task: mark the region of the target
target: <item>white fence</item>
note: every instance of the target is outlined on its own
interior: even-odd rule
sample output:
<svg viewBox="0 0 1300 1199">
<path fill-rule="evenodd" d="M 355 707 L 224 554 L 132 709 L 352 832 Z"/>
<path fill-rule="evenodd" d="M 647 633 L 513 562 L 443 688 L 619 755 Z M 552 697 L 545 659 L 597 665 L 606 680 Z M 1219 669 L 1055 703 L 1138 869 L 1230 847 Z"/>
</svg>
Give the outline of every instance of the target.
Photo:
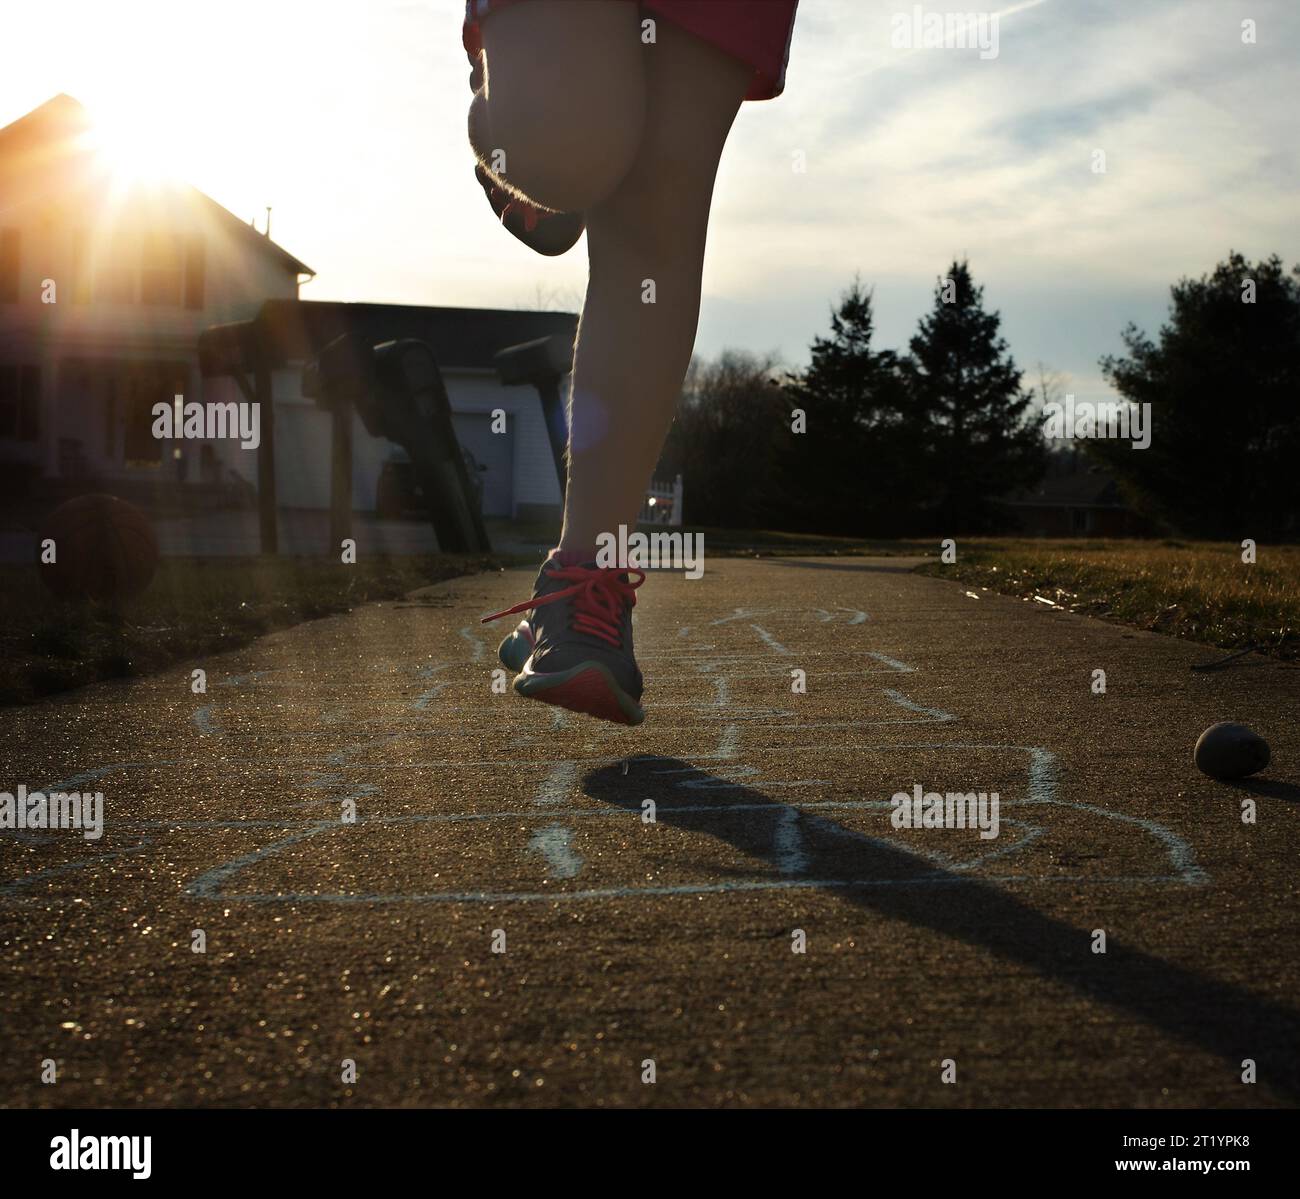
<svg viewBox="0 0 1300 1199">
<path fill-rule="evenodd" d="M 646 498 L 638 519 L 640 523 L 678 526 L 682 525 L 682 507 L 683 485 L 682 477 L 679 473 L 672 482 L 652 480 L 646 494 Z"/>
</svg>

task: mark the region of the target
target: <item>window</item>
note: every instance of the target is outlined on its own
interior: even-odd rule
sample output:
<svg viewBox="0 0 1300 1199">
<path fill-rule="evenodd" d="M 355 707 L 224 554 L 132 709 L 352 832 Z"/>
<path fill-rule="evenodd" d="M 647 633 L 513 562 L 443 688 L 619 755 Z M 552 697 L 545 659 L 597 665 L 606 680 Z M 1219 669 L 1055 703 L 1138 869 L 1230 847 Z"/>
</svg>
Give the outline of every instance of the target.
<svg viewBox="0 0 1300 1199">
<path fill-rule="evenodd" d="M 185 258 L 180 238 L 169 234 L 152 234 L 143 241 L 141 265 L 141 302 L 145 304 L 179 306 L 182 302 L 182 287 Z"/>
<path fill-rule="evenodd" d="M 0 364 L 0 439 L 35 441 L 39 438 L 41 374 L 40 367 L 32 365 Z"/>
<path fill-rule="evenodd" d="M 134 303 L 136 299 L 136 255 L 138 251 L 131 239 L 120 235 L 112 238 L 105 248 L 105 253 L 97 260 L 93 289 L 93 295 L 96 302 L 117 304 Z"/>
<path fill-rule="evenodd" d="M 0 229 L 0 303 L 13 303 L 19 300 L 20 235 L 17 229 Z"/>
<path fill-rule="evenodd" d="M 118 367 L 115 377 L 115 402 L 123 420 L 123 457 L 127 464 L 141 466 L 156 466 L 162 464 L 163 442 L 153 436 L 153 406 L 160 402 L 173 403 L 176 395 L 185 393 L 188 387 L 189 369 L 185 363 L 149 362 Z"/>
<path fill-rule="evenodd" d="M 108 239 L 92 239 L 83 229 L 73 234 L 73 297 L 75 303 L 86 303 L 91 299 L 100 304 L 135 304 L 203 309 L 205 303 L 206 247 L 201 237 L 185 237 L 171 233 L 152 233 L 140 238 L 120 233 Z"/>
</svg>

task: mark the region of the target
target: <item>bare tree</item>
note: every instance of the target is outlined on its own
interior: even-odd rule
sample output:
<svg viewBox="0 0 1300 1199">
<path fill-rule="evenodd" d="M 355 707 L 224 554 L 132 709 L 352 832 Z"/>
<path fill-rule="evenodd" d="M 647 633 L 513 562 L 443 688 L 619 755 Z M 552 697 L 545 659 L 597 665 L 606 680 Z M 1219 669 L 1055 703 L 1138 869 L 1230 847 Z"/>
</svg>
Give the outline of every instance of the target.
<svg viewBox="0 0 1300 1199">
<path fill-rule="evenodd" d="M 515 308 L 522 311 L 560 311 L 575 312 L 580 311 L 583 301 L 583 296 L 580 290 L 574 287 L 565 287 L 544 284 L 539 281 L 535 283 L 533 298 L 515 302 Z"/>
</svg>

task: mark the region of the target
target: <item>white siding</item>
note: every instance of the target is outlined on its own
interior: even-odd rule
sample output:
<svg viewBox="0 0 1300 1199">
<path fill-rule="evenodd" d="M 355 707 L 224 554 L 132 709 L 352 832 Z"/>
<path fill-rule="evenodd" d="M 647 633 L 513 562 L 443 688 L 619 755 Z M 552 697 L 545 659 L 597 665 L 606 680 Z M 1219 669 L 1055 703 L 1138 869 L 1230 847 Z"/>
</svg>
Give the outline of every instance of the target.
<svg viewBox="0 0 1300 1199">
<path fill-rule="evenodd" d="M 514 464 L 511 491 L 515 510 L 521 504 L 561 504 L 561 494 L 538 395 L 531 387 L 505 387 L 498 382 L 494 372 L 452 369 L 442 372 L 453 412 L 489 413 L 498 407 L 506 411 L 513 432 Z M 287 508 L 329 509 L 330 503 L 330 417 L 323 409 L 301 395 L 299 369 L 289 369 L 273 373 L 276 413 L 276 476 L 278 505 Z M 383 464 L 397 448 L 388 439 L 372 437 L 354 416 L 353 439 L 353 508 L 365 512 L 375 511 L 378 480 Z M 228 444 L 219 448 L 223 463 L 256 484 L 256 455 Z M 205 399 L 239 399 L 232 380 L 209 380 L 205 385 Z"/>
<path fill-rule="evenodd" d="M 458 371 L 450 369 L 443 372 L 453 411 L 466 412 L 489 412 L 496 408 L 504 409 L 514 430 L 514 475 L 512 491 L 515 511 L 522 504 L 560 505 L 561 493 L 539 398 L 535 389 L 527 386 L 505 387 L 498 382 L 494 371 Z"/>
</svg>

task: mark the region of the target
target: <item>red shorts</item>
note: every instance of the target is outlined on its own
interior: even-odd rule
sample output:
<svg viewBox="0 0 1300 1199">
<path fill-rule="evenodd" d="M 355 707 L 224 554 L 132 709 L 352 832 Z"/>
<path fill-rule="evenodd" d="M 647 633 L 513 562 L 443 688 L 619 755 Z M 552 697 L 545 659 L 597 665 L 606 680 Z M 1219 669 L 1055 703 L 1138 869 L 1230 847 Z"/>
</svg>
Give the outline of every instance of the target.
<svg viewBox="0 0 1300 1199">
<path fill-rule="evenodd" d="M 798 0 L 640 0 L 640 7 L 648 13 L 667 20 L 751 67 L 753 75 L 745 100 L 773 99 L 783 90 L 790 43 Z M 523 0 L 467 0 L 462 42 L 468 54 L 476 60 L 481 51 L 479 21 L 489 12 Z"/>
</svg>

